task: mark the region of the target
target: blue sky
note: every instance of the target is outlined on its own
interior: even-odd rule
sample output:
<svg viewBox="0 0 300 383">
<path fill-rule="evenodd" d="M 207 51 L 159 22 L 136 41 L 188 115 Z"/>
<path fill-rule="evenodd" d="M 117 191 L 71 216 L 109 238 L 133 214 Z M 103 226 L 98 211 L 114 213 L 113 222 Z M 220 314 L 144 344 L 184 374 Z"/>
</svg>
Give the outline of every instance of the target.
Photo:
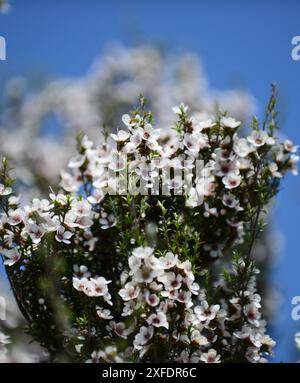
<svg viewBox="0 0 300 383">
<path fill-rule="evenodd" d="M 143 41 L 163 42 L 174 52 L 192 51 L 202 56 L 211 87 L 225 89 L 238 84 L 243 85 L 254 95 L 258 102 L 260 115 L 269 96 L 270 83 L 275 81 L 280 89 L 281 123 L 284 133 L 294 141 L 300 143 L 300 134 L 298 114 L 300 110 L 300 61 L 296 62 L 291 59 L 291 40 L 293 36 L 300 35 L 300 2 L 290 1 L 211 1 L 161 1 L 155 0 L 143 1 L 49 0 L 11 0 L 13 9 L 9 15 L 0 15 L 0 34 L 6 38 L 7 46 L 7 62 L 0 62 L 0 85 L 7 76 L 27 74 L 37 70 L 56 76 L 79 76 L 87 72 L 94 59 L 110 41 L 119 41 L 129 45 L 135 42 L 134 34 L 138 31 Z M 276 202 L 274 219 L 277 227 L 281 230 L 285 238 L 285 244 L 279 262 L 274 269 L 273 280 L 283 294 L 283 305 L 280 309 L 278 322 L 274 331 L 278 342 L 276 360 L 295 361 L 295 356 L 292 351 L 293 335 L 300 323 L 292 321 L 290 316 L 292 296 L 300 295 L 300 243 L 299 239 L 300 193 L 300 178 L 290 176 L 285 181 L 280 195 Z"/>
</svg>

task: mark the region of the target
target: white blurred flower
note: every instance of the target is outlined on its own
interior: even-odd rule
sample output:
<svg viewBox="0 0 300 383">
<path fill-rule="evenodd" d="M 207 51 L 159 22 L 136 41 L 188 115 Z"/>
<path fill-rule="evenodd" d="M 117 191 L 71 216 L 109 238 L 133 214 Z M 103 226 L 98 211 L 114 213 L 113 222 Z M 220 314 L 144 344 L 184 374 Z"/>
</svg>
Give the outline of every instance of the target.
<svg viewBox="0 0 300 383">
<path fill-rule="evenodd" d="M 0 184 L 0 197 L 3 196 L 4 196 L 8 195 L 12 193 L 12 188 L 8 187 L 6 187 L 2 184 Z"/>
<path fill-rule="evenodd" d="M 4 263 L 4 265 L 11 266 L 18 262 L 21 256 L 16 248 L 8 250 L 1 250 L 0 248 L 0 254 L 1 252 L 3 253 L 5 258 Z"/>
<path fill-rule="evenodd" d="M 200 360 L 206 363 L 219 363 L 221 362 L 220 357 L 221 359 L 220 355 L 218 355 L 216 350 L 212 349 L 209 349 L 207 353 L 202 353 Z"/>
<path fill-rule="evenodd" d="M 233 189 L 239 186 L 241 182 L 241 175 L 237 173 L 233 172 L 230 172 L 229 174 L 224 177 L 223 177 L 222 181 L 226 188 L 229 189 Z"/>
<path fill-rule="evenodd" d="M 66 230 L 65 227 L 61 226 L 60 225 L 57 229 L 56 233 L 55 238 L 58 242 L 62 242 L 66 244 L 70 244 L 71 243 L 70 239 L 73 235 L 73 233 L 69 231 Z"/>
<path fill-rule="evenodd" d="M 153 326 L 156 327 L 165 327 L 167 330 L 169 327 L 169 323 L 168 323 L 166 315 L 163 312 L 159 311 L 159 312 L 151 314 L 148 318 L 147 320 L 148 324 Z"/>
<path fill-rule="evenodd" d="M 241 125 L 241 122 L 234 119 L 235 118 L 229 117 L 222 117 L 221 120 L 221 125 L 224 127 L 228 128 L 235 129 Z"/>
</svg>

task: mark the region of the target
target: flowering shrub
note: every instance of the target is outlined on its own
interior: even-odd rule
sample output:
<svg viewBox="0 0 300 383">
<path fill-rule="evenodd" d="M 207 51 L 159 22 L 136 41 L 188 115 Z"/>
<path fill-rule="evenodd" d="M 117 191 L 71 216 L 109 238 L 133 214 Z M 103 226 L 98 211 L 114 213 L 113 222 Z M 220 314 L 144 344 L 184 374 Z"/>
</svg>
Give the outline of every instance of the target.
<svg viewBox="0 0 300 383">
<path fill-rule="evenodd" d="M 69 160 L 68 171 L 62 170 L 60 189 L 52 189 L 48 199 L 34 199 L 30 205 L 22 206 L 19 198 L 13 194 L 7 161 L 3 161 L 0 194 L 2 212 L 0 226 L 1 252 L 15 297 L 24 316 L 28 321 L 28 334 L 48 350 L 51 361 L 101 362 L 106 361 L 165 361 L 217 363 L 222 362 L 264 362 L 264 354 L 271 354 L 275 343 L 266 333 L 266 324 L 261 315 L 261 300 L 256 287 L 257 268 L 251 257 L 253 245 L 263 228 L 261 213 L 278 191 L 280 180 L 289 170 L 296 174 L 297 148 L 288 140 L 282 143 L 276 138 L 275 97 L 273 93 L 267 108 L 266 118 L 261 127 L 257 119 L 253 118 L 250 135 L 240 137 L 241 123 L 225 114 L 203 120 L 200 113 L 188 114 L 188 108 L 183 104 L 173 109 L 178 119 L 167 136 L 154 127 L 153 116 L 147 109 L 145 100 L 141 96 L 139 106 L 129 114 L 123 115 L 124 128 L 109 136 L 103 132 L 105 139 L 97 146 L 85 135 L 78 136 L 77 154 Z"/>
</svg>

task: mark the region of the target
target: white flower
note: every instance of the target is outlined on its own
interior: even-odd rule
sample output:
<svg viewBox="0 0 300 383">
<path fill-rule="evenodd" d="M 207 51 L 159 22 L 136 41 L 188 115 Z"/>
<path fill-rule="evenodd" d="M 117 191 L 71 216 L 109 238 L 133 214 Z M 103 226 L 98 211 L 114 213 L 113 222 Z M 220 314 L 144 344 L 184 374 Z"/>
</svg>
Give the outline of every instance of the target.
<svg viewBox="0 0 300 383">
<path fill-rule="evenodd" d="M 83 344 L 77 344 L 74 346 L 77 353 L 80 353 L 83 346 Z"/>
<path fill-rule="evenodd" d="M 154 281 L 149 285 L 149 289 L 154 292 L 159 292 L 163 290 L 163 285 L 159 283 L 158 283 L 155 281 Z"/>
<path fill-rule="evenodd" d="M 116 172 L 118 172 L 125 169 L 126 165 L 126 158 L 122 155 L 121 155 L 117 152 L 115 153 L 113 153 L 111 157 L 111 161 L 110 161 L 108 166 L 109 168 L 110 169 Z"/>
<path fill-rule="evenodd" d="M 128 301 L 124 303 L 123 312 L 122 311 L 122 316 L 129 316 L 135 311 L 137 306 L 135 301 L 131 300 L 132 301 Z"/>
<path fill-rule="evenodd" d="M 257 348 L 253 347 L 248 347 L 248 348 L 245 355 L 247 360 L 251 363 L 257 363 L 259 362 L 261 358 L 259 354 L 259 350 Z"/>
<path fill-rule="evenodd" d="M 102 307 L 97 306 L 96 308 L 97 312 L 96 310 L 98 316 L 102 319 L 108 320 L 113 319 L 113 315 L 112 317 L 110 310 L 101 308 Z"/>
<path fill-rule="evenodd" d="M 271 162 L 273 163 L 270 163 L 268 167 L 273 177 L 278 178 L 282 178 L 282 174 L 278 171 L 278 166 L 275 162 Z"/>
<path fill-rule="evenodd" d="M 85 155 L 79 154 L 72 158 L 71 158 L 68 164 L 68 167 L 71 168 L 80 168 L 83 164 L 84 163 L 86 158 Z"/>
<path fill-rule="evenodd" d="M 196 306 L 194 309 L 195 313 L 197 317 L 200 322 L 209 321 L 213 320 L 216 316 L 219 310 L 220 310 L 220 306 L 218 305 L 214 305 L 208 306 L 210 305 L 206 302 L 208 301 L 202 301 L 200 306 Z"/>
<path fill-rule="evenodd" d="M 145 295 L 145 299 L 149 306 L 153 307 L 157 306 L 160 302 L 160 300 L 156 294 L 154 293 L 151 294 L 149 291 L 146 291 Z"/>
<path fill-rule="evenodd" d="M 190 261 L 188 260 L 185 261 L 178 264 L 177 263 L 177 267 L 183 270 L 186 275 L 189 275 L 192 270 L 192 265 Z"/>
<path fill-rule="evenodd" d="M 291 171 L 293 175 L 297 175 L 298 174 L 298 170 L 296 165 L 299 161 L 300 157 L 295 155 L 291 155 L 290 159 L 289 160 L 289 164 L 291 167 Z"/>
<path fill-rule="evenodd" d="M 154 129 L 151 124 L 146 124 L 144 128 L 140 130 L 140 133 L 143 140 L 147 141 L 151 141 L 156 140 L 159 138 L 160 132 L 158 129 Z"/>
<path fill-rule="evenodd" d="M 72 227 L 76 227 L 76 226 L 82 229 L 85 229 L 91 227 L 93 223 L 93 221 L 90 217 L 86 216 L 78 216 L 75 220 L 74 224 L 69 224 L 65 218 L 65 222 L 68 226 Z"/>
<path fill-rule="evenodd" d="M 136 282 L 141 283 L 151 283 L 156 276 L 158 275 L 157 271 L 153 270 L 153 268 L 149 266 L 145 265 L 141 265 L 138 269 L 134 271 L 134 278 Z"/>
<path fill-rule="evenodd" d="M 234 119 L 235 118 L 229 117 L 222 117 L 221 120 L 221 125 L 224 127 L 228 128 L 235 129 L 241 125 L 241 122 Z"/>
<path fill-rule="evenodd" d="M 127 132 L 123 130 L 120 130 L 116 133 L 118 134 L 111 134 L 111 137 L 117 142 L 125 142 L 130 136 L 131 135 Z"/>
<path fill-rule="evenodd" d="M 221 161 L 216 161 L 214 168 L 214 174 L 221 177 L 227 175 L 231 173 L 236 173 L 238 165 L 237 161 L 235 160 L 223 160 Z"/>
<path fill-rule="evenodd" d="M 135 248 L 132 253 L 136 258 L 143 259 L 150 257 L 153 254 L 154 250 L 153 248 L 149 247 L 137 247 L 139 248 Z"/>
<path fill-rule="evenodd" d="M 251 161 L 247 158 L 241 158 L 241 156 L 238 160 L 238 169 L 240 170 L 244 170 L 253 169 L 253 166 Z M 249 172 L 248 174 L 250 177 L 251 173 L 251 172 Z"/>
<path fill-rule="evenodd" d="M 207 338 L 201 334 L 199 330 L 193 330 L 192 334 L 191 335 L 191 342 L 195 343 L 200 346 L 205 346 L 209 344 L 209 342 Z"/>
<path fill-rule="evenodd" d="M 212 349 L 209 349 L 207 353 L 202 353 L 200 360 L 206 363 L 219 363 L 221 362 L 220 357 L 220 355 L 218 355 L 216 350 Z"/>
<path fill-rule="evenodd" d="M 12 248 L 14 249 L 6 250 L 2 250 L 0 249 L 0 253 L 2 251 L 5 257 L 4 264 L 4 265 L 11 266 L 18 262 L 21 256 L 16 248 Z"/>
<path fill-rule="evenodd" d="M 56 203 L 62 206 L 64 206 L 68 204 L 69 202 L 69 196 L 60 193 L 58 194 L 51 193 L 50 192 L 49 197 L 53 203 Z"/>
<path fill-rule="evenodd" d="M 124 288 L 119 291 L 119 295 L 121 296 L 124 301 L 127 301 L 135 299 L 138 297 L 140 291 L 139 287 L 134 286 L 129 283 L 127 283 Z"/>
<path fill-rule="evenodd" d="M 149 327 L 142 326 L 139 331 L 135 336 L 134 343 L 134 347 L 139 350 L 143 347 L 140 346 L 143 346 L 149 342 L 153 336 L 154 332 L 154 331 L 153 327 L 149 326 Z"/>
<path fill-rule="evenodd" d="M 21 196 L 18 196 L 10 195 L 9 199 L 8 197 L 8 202 L 10 206 L 13 205 L 18 205 L 20 200 Z"/>
<path fill-rule="evenodd" d="M 296 153 L 297 151 L 299 146 L 298 145 L 294 145 L 292 141 L 290 140 L 285 140 L 284 145 L 284 149 L 288 152 L 292 153 Z"/>
<path fill-rule="evenodd" d="M 248 325 L 243 325 L 242 329 L 239 331 L 234 332 L 233 335 L 239 339 L 245 339 L 249 338 L 250 341 L 255 347 L 260 348 L 262 345 L 262 341 L 261 343 L 262 338 L 262 334 L 259 332 L 258 332 L 256 328 L 253 328 Z"/>
<path fill-rule="evenodd" d="M 91 212 L 91 205 L 85 200 L 81 200 L 77 201 L 74 201 L 73 206 L 72 208 L 75 214 L 76 215 L 80 217 L 85 216 L 90 216 Z"/>
<path fill-rule="evenodd" d="M 225 186 L 227 189 L 231 189 L 235 188 L 239 186 L 241 182 L 241 175 L 237 173 L 233 172 L 231 172 L 224 177 L 223 177 L 222 181 Z"/>
<path fill-rule="evenodd" d="M 155 327 L 165 327 L 167 330 L 169 327 L 169 323 L 168 323 L 166 315 L 161 311 L 159 311 L 159 312 L 151 314 L 147 320 L 147 323 Z"/>
<path fill-rule="evenodd" d="M 140 122 L 141 121 L 141 117 L 138 115 L 137 115 L 133 118 L 127 114 L 125 114 L 122 116 L 122 120 L 125 125 L 129 128 L 134 127 L 132 126 L 137 126 Z"/>
<path fill-rule="evenodd" d="M 72 242 L 69 240 L 73 235 L 73 233 L 69 231 L 65 231 L 67 230 L 62 226 L 59 226 L 57 229 L 56 233 L 55 238 L 58 242 L 62 242 L 66 244 L 70 244 Z"/>
<path fill-rule="evenodd" d="M 188 192 L 188 194 L 186 198 L 186 206 L 192 208 L 193 208 L 202 204 L 203 202 L 203 197 L 199 196 L 199 195 L 196 189 L 194 188 L 190 188 Z"/>
<path fill-rule="evenodd" d="M 267 347 L 269 353 L 272 353 L 272 349 L 276 346 L 276 342 L 268 335 L 266 334 L 262 334 L 261 337 L 261 343 L 262 345 Z"/>
<path fill-rule="evenodd" d="M 227 149 L 220 148 L 216 148 L 214 152 L 213 154 L 212 152 L 212 158 L 217 161 L 231 161 L 235 159 L 235 154 L 234 152 Z M 227 145 L 227 142 L 225 142 L 223 143 Z M 228 135 L 227 137 L 229 137 Z M 225 139 L 224 141 L 226 141 Z"/>
<path fill-rule="evenodd" d="M 182 103 L 178 106 L 174 106 L 172 109 L 174 113 L 180 116 L 181 115 L 187 112 L 188 108 L 188 106 L 187 106 L 183 103 Z"/>
<path fill-rule="evenodd" d="M 51 215 L 46 213 L 42 216 L 44 221 L 42 225 L 45 231 L 51 232 L 55 232 L 60 225 L 60 223 L 59 216 L 55 215 L 51 217 Z"/>
<path fill-rule="evenodd" d="M 0 196 L 4 196 L 8 195 L 12 193 L 12 188 L 8 187 L 6 187 L 2 184 L 0 184 Z"/>
<path fill-rule="evenodd" d="M 141 259 L 134 256 L 130 256 L 128 259 L 128 264 L 132 274 L 133 274 L 133 272 L 137 271 L 137 269 L 141 266 L 142 262 Z"/>
<path fill-rule="evenodd" d="M 261 316 L 259 309 L 260 305 L 258 305 L 255 303 L 250 303 L 244 307 L 244 312 L 249 322 L 250 323 L 258 327 L 259 325 L 259 320 Z"/>
<path fill-rule="evenodd" d="M 229 207 L 229 208 L 233 208 L 239 211 L 244 209 L 240 207 L 239 201 L 233 194 L 229 193 L 228 194 L 224 194 L 223 198 L 222 196 L 222 201 L 223 205 Z"/>
<path fill-rule="evenodd" d="M 93 190 L 93 194 L 89 196 L 88 197 L 87 199 L 89 203 L 93 204 L 97 204 L 101 202 L 103 199 L 105 195 L 102 189 L 96 188 Z"/>
<path fill-rule="evenodd" d="M 9 210 L 8 214 L 8 218 L 7 221 L 10 225 L 15 226 L 19 224 L 24 221 L 25 217 L 24 212 L 19 208 L 15 210 Z"/>
<path fill-rule="evenodd" d="M 38 244 L 42 241 L 41 240 L 45 233 L 45 229 L 41 226 L 36 224 L 37 223 L 29 223 L 26 227 L 27 232 L 31 239 L 34 244 Z"/>
<path fill-rule="evenodd" d="M 50 210 L 50 202 L 46 199 L 42 199 L 34 198 L 32 202 L 32 209 L 35 210 L 43 212 L 46 212 Z"/>
<path fill-rule="evenodd" d="M 107 285 L 112 281 L 108 281 L 103 277 L 99 277 L 97 278 L 91 278 L 88 286 L 86 291 L 85 291 L 88 296 L 92 296 L 97 297 L 104 296 L 108 293 L 108 289 Z"/>
<path fill-rule="evenodd" d="M 199 294 L 200 286 L 196 283 L 192 282 L 194 281 L 194 276 L 191 272 L 184 281 L 190 292 L 194 295 L 200 296 L 197 294 Z M 190 278 L 190 276 L 193 276 L 193 278 Z"/>
<path fill-rule="evenodd" d="M 179 274 L 176 275 L 174 272 L 168 272 L 158 277 L 158 281 L 163 283 L 165 287 L 166 290 L 173 290 L 180 289 L 180 288 L 182 284 L 182 276 Z"/>
<path fill-rule="evenodd" d="M 85 149 L 91 149 L 93 146 L 93 142 L 90 140 L 89 139 L 87 135 L 84 135 L 81 141 L 81 146 Z"/>
<path fill-rule="evenodd" d="M 197 155 L 201 149 L 206 148 L 208 139 L 206 135 L 200 133 L 196 134 L 190 134 L 186 133 L 184 136 L 183 142 L 188 151 L 189 152 L 193 155 Z"/>
<path fill-rule="evenodd" d="M 73 280 L 73 287 L 78 291 L 84 291 L 88 288 L 89 282 L 89 280 L 88 279 L 84 277 L 82 278 L 73 277 L 72 282 Z"/>
<path fill-rule="evenodd" d="M 199 200 L 199 204 L 203 204 L 203 199 L 206 195 L 206 197 L 211 197 L 215 195 L 215 189 L 216 185 L 215 181 L 215 177 L 210 175 L 208 176 L 204 174 L 204 175 L 199 177 L 196 182 L 196 190 L 198 194 Z"/>
<path fill-rule="evenodd" d="M 192 307 L 193 305 L 193 303 L 191 299 L 192 294 L 191 291 L 187 291 L 181 290 L 176 295 L 175 299 L 181 303 L 185 304 L 188 307 Z"/>
<path fill-rule="evenodd" d="M 72 175 L 67 172 L 63 170 L 62 169 L 60 173 L 61 179 L 60 184 L 63 189 L 68 192 L 72 193 L 76 193 L 79 189 L 81 185 L 79 181 L 72 176 Z"/>
<path fill-rule="evenodd" d="M 239 138 L 241 139 L 236 138 L 234 142 L 233 149 L 236 155 L 243 158 L 248 156 L 253 150 L 253 146 L 252 148 L 248 143 L 246 138 Z"/>
<path fill-rule="evenodd" d="M 93 351 L 91 355 L 91 359 L 89 359 L 85 362 L 88 363 L 99 363 L 100 360 L 102 356 L 103 352 L 104 351 Z"/>
<path fill-rule="evenodd" d="M 269 137 L 267 133 L 264 131 L 258 130 L 254 130 L 251 135 L 252 136 L 248 136 L 247 139 L 250 143 L 256 147 L 260 147 L 266 144 L 268 145 L 272 145 L 276 142 L 275 141 L 272 137 Z"/>
<path fill-rule="evenodd" d="M 169 269 L 175 267 L 178 261 L 178 256 L 173 254 L 172 252 L 167 252 L 164 257 L 161 257 L 160 256 L 159 261 L 161 264 L 163 269 Z"/>
<path fill-rule="evenodd" d="M 187 363 L 190 362 L 190 352 L 187 350 L 183 350 L 180 354 L 180 355 L 176 361 L 183 363 Z"/>
<path fill-rule="evenodd" d="M 135 329 L 132 327 L 126 328 L 126 326 L 124 322 L 122 322 L 116 323 L 112 321 L 111 323 L 110 321 L 110 325 L 117 335 L 124 339 L 127 339 L 128 335 Z"/>
<path fill-rule="evenodd" d="M 133 132 L 130 138 L 130 142 L 126 144 L 125 148 L 127 147 L 129 148 L 130 146 L 135 149 L 136 147 L 140 145 L 142 141 L 142 137 L 144 133 L 143 129 L 138 129 L 134 131 Z M 130 150 L 129 151 L 130 153 Z"/>
<path fill-rule="evenodd" d="M 200 132 L 203 130 L 209 129 L 215 126 L 216 124 L 212 119 L 202 120 L 204 121 L 199 121 L 196 116 L 192 116 L 191 119 L 192 124 L 193 122 L 194 131 L 196 132 Z"/>
<path fill-rule="evenodd" d="M 117 355 L 117 348 L 114 346 L 107 346 L 104 351 L 102 350 L 98 351 L 94 351 L 91 355 L 91 359 L 87 360 L 86 363 L 98 363 L 103 360 L 107 362 L 109 362 L 120 363 L 124 361 Z"/>
</svg>

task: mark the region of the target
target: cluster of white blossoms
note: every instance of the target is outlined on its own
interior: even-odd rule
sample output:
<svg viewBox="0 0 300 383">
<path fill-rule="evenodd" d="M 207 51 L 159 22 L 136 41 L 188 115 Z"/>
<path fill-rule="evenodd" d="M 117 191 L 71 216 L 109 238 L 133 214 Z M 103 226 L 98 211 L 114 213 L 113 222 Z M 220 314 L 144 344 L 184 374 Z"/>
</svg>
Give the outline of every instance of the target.
<svg viewBox="0 0 300 383">
<path fill-rule="evenodd" d="M 89 279 L 85 277 L 81 278 L 79 278 L 75 276 L 74 278 L 73 276 L 73 285 L 76 290 L 84 292 L 87 296 L 92 297 L 103 297 L 104 301 L 105 301 L 111 305 L 113 304 L 110 300 L 112 296 L 108 293 L 108 289 L 107 285 L 112 281 L 107 281 L 106 279 L 102 277 L 92 278 Z"/>
<path fill-rule="evenodd" d="M 60 169 L 64 168 L 73 151 L 74 143 L 73 138 L 78 131 L 84 131 L 93 139 L 99 139 L 99 127 L 105 125 L 108 130 L 114 131 L 119 122 L 116 118 L 134 103 L 138 94 L 142 93 L 151 100 L 151 107 L 162 129 L 167 130 L 173 119 L 171 107 L 180 102 L 183 94 L 191 109 L 213 114 L 217 105 L 235 117 L 243 120 L 252 114 L 254 107 L 253 97 L 243 90 L 238 88 L 222 91 L 211 89 L 204 73 L 202 63 L 196 55 L 192 54 L 171 55 L 165 54 L 154 46 L 150 45 L 128 48 L 119 45 L 109 47 L 93 64 L 85 76 L 71 79 L 64 78 L 51 81 L 41 85 L 40 89 L 31 89 L 32 78 L 13 78 L 7 84 L 5 101 L 0 120 L 0 156 L 7 156 L 19 164 L 15 171 L 16 178 L 22 182 L 18 185 L 23 194 L 30 191 L 30 195 L 45 195 L 49 183 L 57 182 Z M 51 152 L 52 156 L 47 155 Z"/>
<path fill-rule="evenodd" d="M 247 137 L 240 137 L 237 132 L 242 123 L 230 117 L 223 117 L 216 119 L 201 120 L 197 114 L 187 117 L 186 113 L 188 108 L 183 104 L 173 109 L 179 117 L 179 130 L 170 132 L 166 140 L 165 133 L 160 138 L 160 132 L 138 114 L 132 117 L 126 114 L 122 119 L 128 130 L 120 130 L 104 143 L 96 147 L 85 135 L 81 140 L 79 153 L 69 161 L 70 172 L 61 171 L 61 186 L 69 193 L 79 193 L 83 182 L 87 183 L 87 200 L 93 204 L 101 203 L 106 194 L 144 194 L 184 195 L 186 207 L 196 208 L 202 205 L 201 214 L 206 219 L 209 239 L 202 233 L 205 239 L 203 250 L 209 253 L 211 257 L 219 257 L 228 244 L 228 238 L 236 244 L 243 242 L 244 228 L 247 214 L 246 210 L 249 200 L 255 196 L 251 191 L 254 182 L 264 177 L 268 177 L 268 183 L 276 186 L 279 180 L 289 170 L 296 175 L 299 158 L 295 153 L 298 148 L 289 139 L 281 143 L 265 131 L 256 129 Z M 113 213 L 104 219 L 109 228 L 116 224 Z M 212 233 L 213 222 L 225 222 L 224 229 L 220 228 Z"/>
<path fill-rule="evenodd" d="M 123 302 L 123 310 L 121 316 L 130 320 L 126 322 L 122 321 L 116 322 L 110 310 L 98 305 L 96 309 L 97 315 L 103 320 L 109 321 L 106 327 L 107 337 L 117 343 L 116 336 L 129 341 L 126 350 L 120 354 L 116 345 L 111 345 L 102 350 L 94 350 L 87 362 L 109 361 L 120 362 L 127 360 L 126 356 L 136 354 L 135 360 L 142 360 L 147 353 L 151 353 L 157 341 L 160 345 L 160 356 L 166 346 L 167 360 L 181 362 L 190 362 L 221 363 L 222 359 L 216 349 L 220 349 L 220 343 L 223 355 L 228 358 L 235 353 L 241 341 L 245 343 L 243 352 L 246 359 L 250 362 L 266 362 L 261 356 L 262 351 L 270 355 L 275 342 L 265 333 L 265 322 L 261 320 L 260 306 L 260 297 L 256 292 L 254 278 L 250 280 L 246 290 L 242 291 L 225 303 L 211 305 L 207 302 L 205 292 L 195 281 L 195 277 L 192 271 L 192 265 L 189 260 L 182 262 L 171 252 L 167 252 L 164 256 L 156 257 L 154 248 L 140 246 L 134 249 L 128 260 L 129 270 L 121 275 L 122 287 L 118 293 Z M 88 272 L 86 266 L 81 266 L 83 273 L 73 278 L 73 285 L 76 290 L 85 292 L 90 297 L 103 297 L 107 303 L 113 304 L 104 297 L 109 295 L 107 285 L 111 282 L 102 277 L 97 278 L 98 292 L 94 290 L 95 280 L 83 276 Z M 245 324 L 232 333 L 235 324 L 245 316 Z M 79 344 L 75 347 L 80 351 L 83 345 Z M 237 267 L 242 268 L 246 266 L 240 263 Z M 247 299 L 247 304 L 242 304 L 243 299 Z"/>
<path fill-rule="evenodd" d="M 267 126 L 260 130 L 257 120 L 253 120 L 251 133 L 245 137 L 240 135 L 241 122 L 224 114 L 204 119 L 198 112 L 188 116 L 188 107 L 183 104 L 173 108 L 178 120 L 166 136 L 154 126 L 152 114 L 146 110 L 145 99 L 141 98 L 139 107 L 130 114 L 123 115 L 124 128 L 100 141 L 98 147 L 86 136 L 78 136 L 78 153 L 68 163 L 69 171 L 61 171 L 61 190 L 51 191 L 48 199 L 33 199 L 32 203 L 22 206 L 20 198 L 14 195 L 6 160 L 1 174 L 0 195 L 1 210 L 0 225 L 1 254 L 19 307 L 28 321 L 30 335 L 49 351 L 51 360 L 68 359 L 75 361 L 140 361 L 225 362 L 233 361 L 264 362 L 264 353 L 271 354 L 274 343 L 266 333 L 266 324 L 261 315 L 261 300 L 256 288 L 256 269 L 251 259 L 252 246 L 261 229 L 260 213 L 278 191 L 280 180 L 288 170 L 296 174 L 297 148 L 291 141 L 279 142 L 275 135 L 274 121 L 267 120 Z"/>
<path fill-rule="evenodd" d="M 50 195 L 50 201 L 46 200 L 33 199 L 32 204 L 24 206 L 24 208 L 17 207 L 18 199 L 14 196 L 8 196 L 8 209 L 6 213 L 1 215 L 0 221 L 1 229 L 9 225 L 10 229 L 3 234 L 4 246 L 10 248 L 7 250 L 1 249 L 1 253 L 5 256 L 4 264 L 10 266 L 14 264 L 20 259 L 22 252 L 28 253 L 37 248 L 46 233 L 54 232 L 56 241 L 65 244 L 71 244 L 70 240 L 77 229 L 88 229 L 93 223 L 92 219 L 93 215 L 91 206 L 87 201 L 75 200 L 66 195 L 60 194 L 56 195 L 52 193 Z M 20 237 L 21 244 L 25 244 L 20 248 L 14 246 L 16 232 Z M 58 214 L 54 213 L 58 205 L 61 209 Z M 8 188 L 3 188 L 4 196 L 7 192 Z M 26 242 L 30 244 L 30 247 L 25 246 Z"/>
<path fill-rule="evenodd" d="M 195 279 L 190 261 L 179 262 L 178 256 L 168 251 L 164 256 L 156 257 L 153 248 L 147 247 L 139 247 L 134 249 L 128 260 L 129 270 L 121 276 L 123 286 L 118 293 L 122 299 L 124 304 L 121 316 L 130 320 L 126 322 L 122 321 L 115 322 L 110 310 L 97 306 L 97 314 L 100 318 L 110 322 L 106 327 L 108 333 L 107 337 L 117 343 L 116 336 L 128 340 L 127 349 L 121 354 L 117 354 L 117 346 L 109 346 L 109 350 L 94 350 L 88 362 L 110 361 L 127 361 L 126 355 L 137 355 L 134 360 L 142 360 L 147 353 L 151 354 L 156 343 L 160 344 L 159 358 L 165 357 L 168 361 L 189 362 L 221 363 L 222 359 L 216 350 L 221 348 L 224 359 L 232 357 L 241 347 L 241 342 L 245 344 L 242 350 L 246 359 L 250 362 L 266 362 L 261 353 L 271 354 L 275 343 L 265 332 L 266 323 L 261 319 L 260 306 L 260 296 L 256 293 L 254 277 L 249 281 L 247 289 L 239 292 L 227 302 L 220 302 L 221 304 L 209 304 L 206 299 L 205 291 L 201 290 Z M 73 279 L 75 289 L 81 291 L 89 288 L 89 282 L 86 277 Z M 97 296 L 106 296 L 108 281 L 101 277 L 102 288 Z M 235 326 L 243 318 L 247 319 L 240 328 Z M 246 266 L 240 263 L 237 267 L 242 268 Z M 110 358 L 117 355 L 117 360 Z"/>
</svg>

